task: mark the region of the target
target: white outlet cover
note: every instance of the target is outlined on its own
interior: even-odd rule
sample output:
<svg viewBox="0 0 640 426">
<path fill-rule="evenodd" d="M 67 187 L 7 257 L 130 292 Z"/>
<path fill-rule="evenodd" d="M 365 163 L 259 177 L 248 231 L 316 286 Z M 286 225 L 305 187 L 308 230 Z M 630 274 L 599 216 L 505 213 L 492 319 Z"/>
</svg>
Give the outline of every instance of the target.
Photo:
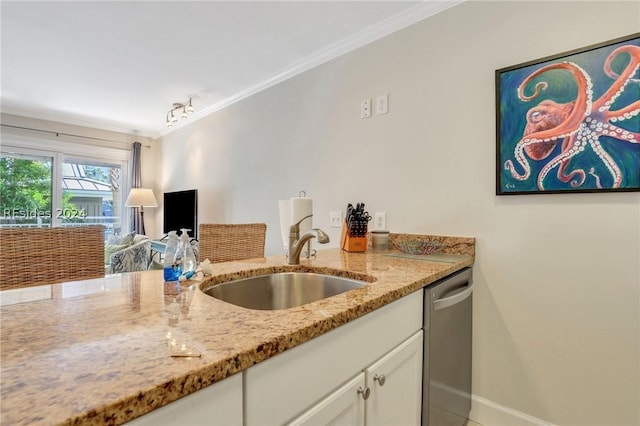
<svg viewBox="0 0 640 426">
<path fill-rule="evenodd" d="M 361 118 L 369 118 L 371 115 L 371 99 L 366 99 L 361 102 Z"/>
<path fill-rule="evenodd" d="M 388 113 L 388 94 L 383 95 L 379 96 L 376 99 L 376 115 L 380 115 Z"/>
</svg>

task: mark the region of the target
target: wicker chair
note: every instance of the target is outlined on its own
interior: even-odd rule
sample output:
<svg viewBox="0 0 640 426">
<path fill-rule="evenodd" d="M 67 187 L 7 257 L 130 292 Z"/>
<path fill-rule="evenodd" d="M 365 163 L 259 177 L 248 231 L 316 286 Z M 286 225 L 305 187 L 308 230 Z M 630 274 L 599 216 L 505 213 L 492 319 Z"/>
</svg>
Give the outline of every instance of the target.
<svg viewBox="0 0 640 426">
<path fill-rule="evenodd" d="M 266 224 L 262 223 L 254 223 L 250 224 L 200 224 L 199 229 L 199 257 L 200 261 L 208 259 L 213 263 L 264 257 L 264 253 L 266 233 Z"/>
<path fill-rule="evenodd" d="M 104 277 L 104 226 L 80 226 L 82 227 L 32 228 L 0 228 L 0 290 L 18 288 L 100 277 Z"/>
</svg>

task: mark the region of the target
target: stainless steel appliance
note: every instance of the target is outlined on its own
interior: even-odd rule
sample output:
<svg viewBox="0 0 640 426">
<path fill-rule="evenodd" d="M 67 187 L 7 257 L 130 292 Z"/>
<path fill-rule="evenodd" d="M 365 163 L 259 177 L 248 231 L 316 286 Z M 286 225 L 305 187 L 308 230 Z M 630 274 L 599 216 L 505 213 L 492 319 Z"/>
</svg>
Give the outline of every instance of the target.
<svg viewBox="0 0 640 426">
<path fill-rule="evenodd" d="M 466 268 L 450 276 L 434 283 L 424 289 L 424 322 L 423 381 L 423 403 L 422 426 L 464 425 L 471 407 L 472 304 L 472 268 Z"/>
</svg>

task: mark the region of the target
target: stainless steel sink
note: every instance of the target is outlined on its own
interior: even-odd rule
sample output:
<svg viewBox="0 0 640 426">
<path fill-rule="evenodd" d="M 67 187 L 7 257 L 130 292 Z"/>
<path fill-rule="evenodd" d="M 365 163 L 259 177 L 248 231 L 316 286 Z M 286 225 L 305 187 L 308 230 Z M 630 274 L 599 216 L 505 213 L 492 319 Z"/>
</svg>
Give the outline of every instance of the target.
<svg viewBox="0 0 640 426">
<path fill-rule="evenodd" d="M 285 309 L 303 305 L 312 302 L 365 286 L 367 282 L 336 276 L 304 272 L 282 272 L 256 276 L 223 283 L 204 289 L 204 293 L 217 299 L 246 308 L 260 310 L 272 310 Z"/>
</svg>

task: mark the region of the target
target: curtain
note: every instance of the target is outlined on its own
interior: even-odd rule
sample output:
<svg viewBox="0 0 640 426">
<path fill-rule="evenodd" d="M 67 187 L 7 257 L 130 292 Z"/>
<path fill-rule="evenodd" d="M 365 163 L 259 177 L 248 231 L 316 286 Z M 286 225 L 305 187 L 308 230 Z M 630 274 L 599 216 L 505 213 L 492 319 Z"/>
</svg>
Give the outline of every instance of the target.
<svg viewBox="0 0 640 426">
<path fill-rule="evenodd" d="M 141 188 L 141 148 L 142 144 L 139 142 L 134 142 L 133 145 L 132 155 L 131 182 L 131 188 Z M 142 220 L 139 207 L 135 207 L 130 210 L 129 224 L 130 232 L 135 232 L 139 234 L 143 234 L 142 227 Z"/>
</svg>

